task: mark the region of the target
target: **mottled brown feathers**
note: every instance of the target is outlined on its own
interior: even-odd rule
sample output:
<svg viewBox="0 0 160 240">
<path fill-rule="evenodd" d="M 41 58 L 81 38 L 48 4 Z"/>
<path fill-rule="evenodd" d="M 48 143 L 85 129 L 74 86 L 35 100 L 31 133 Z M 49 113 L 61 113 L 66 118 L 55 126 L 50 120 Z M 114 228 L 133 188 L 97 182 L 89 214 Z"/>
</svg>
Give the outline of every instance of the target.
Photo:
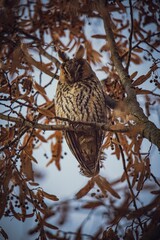
<svg viewBox="0 0 160 240">
<path fill-rule="evenodd" d="M 105 99 L 101 84 L 87 61 L 82 59 L 84 51 L 81 46 L 79 52 L 77 52 L 74 58 L 65 62 L 61 64 L 60 80 L 57 87 L 56 96 L 56 115 L 59 117 L 66 118 L 73 121 L 103 122 L 107 122 L 107 112 L 108 110 L 106 106 Z M 104 138 L 104 134 L 101 130 L 97 130 L 93 129 L 93 131 L 88 133 L 86 132 L 77 132 L 65 131 L 64 134 L 65 138 L 69 147 L 81 166 L 81 171 L 84 175 L 89 177 L 97 175 L 99 171 L 100 153 L 100 149 Z"/>
</svg>

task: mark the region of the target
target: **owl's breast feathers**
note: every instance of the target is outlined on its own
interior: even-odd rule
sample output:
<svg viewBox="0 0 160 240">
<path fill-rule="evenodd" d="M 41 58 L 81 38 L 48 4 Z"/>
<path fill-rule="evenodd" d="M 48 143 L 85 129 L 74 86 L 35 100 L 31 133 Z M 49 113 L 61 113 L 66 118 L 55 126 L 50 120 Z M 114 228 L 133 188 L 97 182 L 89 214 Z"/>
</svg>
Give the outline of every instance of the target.
<svg viewBox="0 0 160 240">
<path fill-rule="evenodd" d="M 56 96 L 56 115 L 59 117 L 66 118 L 73 121 L 77 121 L 100 122 L 104 122 L 106 121 L 107 111 L 106 107 L 104 94 L 102 88 L 102 87 L 98 79 L 95 79 L 95 76 L 91 76 L 93 77 L 89 79 L 86 79 L 80 82 L 76 82 L 72 84 L 64 83 L 59 82 L 57 87 Z"/>
<path fill-rule="evenodd" d="M 77 68 L 74 76 L 72 71 L 73 67 L 72 65 L 68 67 L 64 67 L 61 72 L 61 78 L 57 85 L 56 98 L 56 114 L 58 117 L 65 118 L 72 121 L 85 122 L 107 122 L 107 107 L 105 101 L 105 97 L 100 83 L 94 72 L 92 70 L 88 63 L 86 65 L 83 59 L 84 64 L 79 67 L 79 60 L 76 64 L 73 62 Z M 101 130 L 94 129 L 90 132 L 81 132 L 65 131 L 64 135 L 68 145 L 73 154 L 79 162 L 81 168 L 81 172 L 86 176 L 90 177 L 98 174 L 100 166 L 100 150 L 104 136 L 104 132 Z M 78 75 L 82 77 L 78 79 L 71 79 Z M 65 124 L 70 124 L 66 122 L 62 122 Z M 71 60 L 68 64 L 72 64 Z M 80 68 L 83 66 L 83 69 Z"/>
</svg>

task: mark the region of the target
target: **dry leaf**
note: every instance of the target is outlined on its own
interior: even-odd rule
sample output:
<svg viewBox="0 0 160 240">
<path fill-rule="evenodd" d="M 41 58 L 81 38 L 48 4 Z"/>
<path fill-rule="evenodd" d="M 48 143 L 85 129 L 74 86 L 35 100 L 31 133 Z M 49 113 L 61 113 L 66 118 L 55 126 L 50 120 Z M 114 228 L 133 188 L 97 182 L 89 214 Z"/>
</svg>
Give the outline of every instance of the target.
<svg viewBox="0 0 160 240">
<path fill-rule="evenodd" d="M 38 133 L 38 131 L 34 131 L 34 135 L 41 141 L 43 142 L 47 142 L 47 139 L 46 141 L 45 137 Z"/>
<path fill-rule="evenodd" d="M 41 95 L 46 97 L 46 92 L 44 88 L 35 81 L 34 81 L 33 85 L 34 87 Z"/>
<path fill-rule="evenodd" d="M 139 71 L 136 71 L 130 75 L 130 78 L 131 80 L 134 79 L 138 72 Z"/>
<path fill-rule="evenodd" d="M 88 202 L 81 207 L 85 208 L 89 208 L 93 209 L 99 207 L 99 206 L 103 206 L 103 203 L 99 201 L 98 202 L 96 201 L 92 202 Z"/>
<path fill-rule="evenodd" d="M 45 226 L 51 229 L 55 230 L 60 229 L 58 227 L 44 221 L 44 226 Z"/>
<path fill-rule="evenodd" d="M 143 83 L 148 79 L 149 79 L 153 71 L 155 71 L 157 69 L 157 65 L 155 63 L 151 68 L 151 69 L 146 75 L 142 75 L 133 82 L 133 86 L 137 86 L 142 84 Z"/>
<path fill-rule="evenodd" d="M 49 194 L 44 191 L 42 191 L 42 195 L 46 198 L 47 198 L 53 201 L 58 201 L 59 200 L 55 195 Z"/>
<path fill-rule="evenodd" d="M 76 197 L 77 199 L 81 198 L 87 194 L 94 186 L 94 182 L 93 177 L 92 179 L 88 181 L 86 185 L 81 189 L 80 188 L 80 192 L 79 190 L 77 194 L 76 192 Z"/>
<path fill-rule="evenodd" d="M 111 193 L 111 195 L 112 195 L 117 198 L 120 199 L 120 197 L 118 193 L 112 188 L 110 183 L 103 177 L 99 175 L 94 178 L 94 179 L 96 183 L 104 194 L 105 196 L 106 192 L 107 191 Z"/>
<path fill-rule="evenodd" d="M 43 108 L 38 108 L 38 112 L 42 114 L 47 117 L 54 118 L 55 116 L 53 112 L 47 109 Z"/>
<path fill-rule="evenodd" d="M 91 36 L 93 38 L 103 39 L 106 39 L 106 35 L 99 34 L 96 34 Z"/>
</svg>

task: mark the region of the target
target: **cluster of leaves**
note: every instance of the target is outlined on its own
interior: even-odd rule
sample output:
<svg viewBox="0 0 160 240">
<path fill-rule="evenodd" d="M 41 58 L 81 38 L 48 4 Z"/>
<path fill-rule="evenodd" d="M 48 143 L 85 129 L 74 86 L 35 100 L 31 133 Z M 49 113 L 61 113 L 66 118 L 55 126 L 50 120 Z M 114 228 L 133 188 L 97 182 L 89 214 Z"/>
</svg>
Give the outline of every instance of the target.
<svg viewBox="0 0 160 240">
<path fill-rule="evenodd" d="M 107 211 L 106 199 L 109 194 L 119 199 L 119 195 L 104 178 L 90 180 L 76 195 L 78 199 L 83 197 L 97 185 L 100 190 L 99 194 L 92 193 L 92 200 L 85 203 L 81 208 L 94 210 L 100 207 L 105 207 L 105 212 L 111 217 L 105 222 L 111 227 L 105 230 L 101 227 L 92 239 L 119 239 L 118 229 L 122 227 L 126 216 L 128 222 L 125 229 L 124 239 L 138 239 L 142 232 L 158 232 L 159 199 L 160 194 L 156 187 L 160 185 L 157 179 L 151 171 L 150 166 L 151 148 L 143 154 L 141 148 L 144 138 L 139 134 L 141 126 L 136 126 L 136 131 L 132 131 L 135 120 L 128 111 L 125 102 L 126 93 L 110 57 L 107 60 L 106 55 L 110 56 L 110 47 L 103 29 L 101 16 L 96 7 L 97 1 L 81 0 L 77 1 L 71 0 L 42 1 L 38 0 L 32 1 L 4 1 L 0 4 L 0 39 L 1 43 L 0 50 L 0 105 L 1 111 L 0 116 L 2 120 L 0 138 L 1 145 L 0 168 L 1 180 L 0 197 L 1 205 L 0 216 L 13 217 L 20 221 L 24 221 L 28 218 L 35 218 L 36 227 L 30 230 L 30 234 L 38 233 L 39 239 L 68 239 L 68 235 L 62 234 L 55 225 L 49 223 L 48 218 L 55 218 L 57 208 L 61 208 L 61 224 L 65 224 L 70 208 L 61 202 L 51 207 L 47 203 L 47 199 L 54 201 L 59 200 L 56 196 L 45 192 L 35 180 L 36 173 L 33 169 L 34 164 L 39 164 L 33 153 L 42 145 L 50 143 L 51 156 L 47 165 L 55 163 L 56 169 L 61 170 L 60 162 L 62 155 L 62 133 L 57 130 L 47 135 L 44 130 L 46 125 L 55 124 L 54 103 L 55 82 L 58 78 L 60 62 L 57 58 L 57 53 L 59 49 L 71 55 L 81 43 L 86 48 L 86 59 L 104 75 L 102 82 L 105 92 L 120 103 L 120 108 L 113 113 L 113 127 L 129 126 L 130 132 L 120 133 L 108 132 L 103 146 L 104 150 L 111 147 L 112 153 L 117 159 L 121 159 L 124 170 L 122 177 L 113 186 L 125 181 L 129 187 L 125 191 L 124 198 L 117 208 L 114 198 L 108 198 L 110 206 Z M 160 98 L 158 91 L 160 87 L 158 72 L 160 59 L 158 57 L 159 51 L 159 17 L 160 7 L 158 1 L 123 1 L 116 0 L 112 1 L 104 1 L 108 10 L 111 14 L 112 28 L 120 57 L 128 72 L 137 96 L 144 96 L 145 104 L 144 109 L 147 116 L 152 115 L 151 109 L 159 104 Z M 148 205 L 138 209 L 137 205 L 138 197 L 145 188 L 152 189 L 152 194 L 156 195 L 155 199 Z M 139 71 L 130 72 L 130 66 L 140 66 L 145 59 L 149 67 L 144 74 L 137 77 Z M 81 225 L 79 229 L 75 234 L 77 240 L 83 235 Z M 6 233 L 2 230 L 1 235 L 6 239 Z M 42 123 L 41 128 L 37 128 L 37 123 Z M 53 89 L 52 96 L 50 89 L 51 85 Z M 26 124 L 26 120 L 32 125 Z"/>
</svg>

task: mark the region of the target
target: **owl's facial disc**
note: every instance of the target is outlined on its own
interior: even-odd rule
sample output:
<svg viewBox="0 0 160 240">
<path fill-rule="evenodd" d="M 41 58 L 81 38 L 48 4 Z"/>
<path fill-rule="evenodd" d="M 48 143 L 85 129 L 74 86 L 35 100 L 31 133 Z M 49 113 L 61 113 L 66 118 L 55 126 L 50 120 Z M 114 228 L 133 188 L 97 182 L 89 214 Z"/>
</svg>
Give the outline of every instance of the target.
<svg viewBox="0 0 160 240">
<path fill-rule="evenodd" d="M 63 71 L 65 82 L 72 83 L 73 83 L 77 82 L 81 80 L 81 78 L 83 71 L 83 61 L 78 60 L 76 61 L 72 59 L 72 60 L 67 61 L 67 62 L 62 64 L 61 69 L 62 73 Z"/>
<path fill-rule="evenodd" d="M 64 83 L 72 84 L 77 82 L 82 81 L 86 79 L 90 79 L 93 75 L 93 71 L 87 61 L 83 59 L 71 59 L 62 64 L 61 66 L 60 81 Z"/>
</svg>

